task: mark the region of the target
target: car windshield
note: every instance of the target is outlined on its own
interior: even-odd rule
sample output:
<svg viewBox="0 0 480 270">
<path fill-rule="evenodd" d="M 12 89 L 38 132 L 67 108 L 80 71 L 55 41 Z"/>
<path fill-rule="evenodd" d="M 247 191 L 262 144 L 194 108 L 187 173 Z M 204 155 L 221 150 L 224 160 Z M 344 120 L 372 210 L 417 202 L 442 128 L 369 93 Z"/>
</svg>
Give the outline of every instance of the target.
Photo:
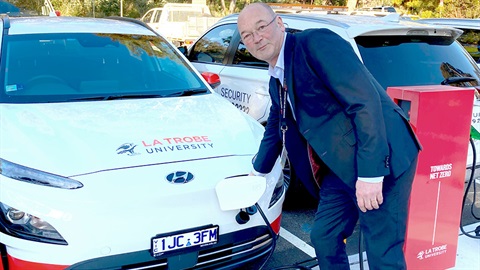
<svg viewBox="0 0 480 270">
<path fill-rule="evenodd" d="M 480 71 L 477 66 L 471 59 L 459 43 L 448 37 L 402 36 L 361 36 L 356 38 L 360 53 L 365 64 L 370 71 L 384 88 L 391 86 L 432 85 L 437 85 L 443 82 L 448 82 L 455 77 L 473 77 L 475 80 L 455 86 L 466 86 L 479 85 Z"/>
<path fill-rule="evenodd" d="M 208 91 L 205 85 L 195 73 L 181 58 L 164 39 L 156 36 L 126 35 L 120 34 L 69 33 L 53 34 L 5 35 L 1 51 L 2 64 L 0 81 L 4 89 L 0 93 L 0 103 L 64 102 L 68 101 L 119 98 L 136 98 L 158 96 L 177 96 L 176 93 L 204 93 Z"/>
</svg>

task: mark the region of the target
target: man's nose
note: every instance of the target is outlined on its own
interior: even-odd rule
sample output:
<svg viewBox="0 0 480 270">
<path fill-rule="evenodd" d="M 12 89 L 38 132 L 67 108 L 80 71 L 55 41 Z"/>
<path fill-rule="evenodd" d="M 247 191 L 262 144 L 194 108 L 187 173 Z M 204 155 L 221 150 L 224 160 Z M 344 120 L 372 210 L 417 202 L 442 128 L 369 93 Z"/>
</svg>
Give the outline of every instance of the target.
<svg viewBox="0 0 480 270">
<path fill-rule="evenodd" d="M 253 31 L 252 34 L 253 38 L 253 42 L 256 43 L 263 38 L 261 34 L 256 31 Z"/>
</svg>

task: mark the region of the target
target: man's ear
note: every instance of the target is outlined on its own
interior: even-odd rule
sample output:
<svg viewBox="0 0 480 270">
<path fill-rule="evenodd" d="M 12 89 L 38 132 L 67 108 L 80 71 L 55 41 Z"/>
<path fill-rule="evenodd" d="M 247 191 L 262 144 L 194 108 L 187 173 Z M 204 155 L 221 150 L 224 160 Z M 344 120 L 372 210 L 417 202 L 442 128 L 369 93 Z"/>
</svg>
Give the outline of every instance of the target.
<svg viewBox="0 0 480 270">
<path fill-rule="evenodd" d="M 284 24 L 282 19 L 281 17 L 277 15 L 277 20 L 276 22 L 277 24 L 284 33 L 285 31 L 285 24 Z"/>
</svg>

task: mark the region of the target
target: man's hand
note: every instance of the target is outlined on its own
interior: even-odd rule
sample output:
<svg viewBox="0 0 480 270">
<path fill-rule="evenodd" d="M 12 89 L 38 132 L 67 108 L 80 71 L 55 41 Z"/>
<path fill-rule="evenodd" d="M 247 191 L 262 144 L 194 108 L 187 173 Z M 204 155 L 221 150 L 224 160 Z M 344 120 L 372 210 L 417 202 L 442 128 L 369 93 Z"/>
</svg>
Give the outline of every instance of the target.
<svg viewBox="0 0 480 270">
<path fill-rule="evenodd" d="M 359 207 L 362 212 L 366 212 L 369 210 L 378 209 L 383 202 L 383 197 L 382 192 L 383 182 L 375 183 L 371 183 L 360 180 L 356 180 L 356 191 L 357 203 Z"/>
</svg>

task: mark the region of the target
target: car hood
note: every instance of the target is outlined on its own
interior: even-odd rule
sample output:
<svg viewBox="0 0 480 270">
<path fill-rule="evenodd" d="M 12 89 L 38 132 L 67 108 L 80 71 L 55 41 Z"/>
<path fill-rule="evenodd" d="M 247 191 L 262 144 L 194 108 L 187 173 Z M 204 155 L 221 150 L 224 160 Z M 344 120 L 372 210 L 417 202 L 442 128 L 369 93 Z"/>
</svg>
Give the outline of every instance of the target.
<svg viewBox="0 0 480 270">
<path fill-rule="evenodd" d="M 114 169 L 208 158 L 233 155 L 252 155 L 256 152 L 262 133 L 261 127 L 252 119 L 215 94 L 204 95 L 178 98 L 148 99 L 38 104 L 0 104 L 0 157 L 18 164 L 64 176 L 72 176 Z"/>
</svg>

